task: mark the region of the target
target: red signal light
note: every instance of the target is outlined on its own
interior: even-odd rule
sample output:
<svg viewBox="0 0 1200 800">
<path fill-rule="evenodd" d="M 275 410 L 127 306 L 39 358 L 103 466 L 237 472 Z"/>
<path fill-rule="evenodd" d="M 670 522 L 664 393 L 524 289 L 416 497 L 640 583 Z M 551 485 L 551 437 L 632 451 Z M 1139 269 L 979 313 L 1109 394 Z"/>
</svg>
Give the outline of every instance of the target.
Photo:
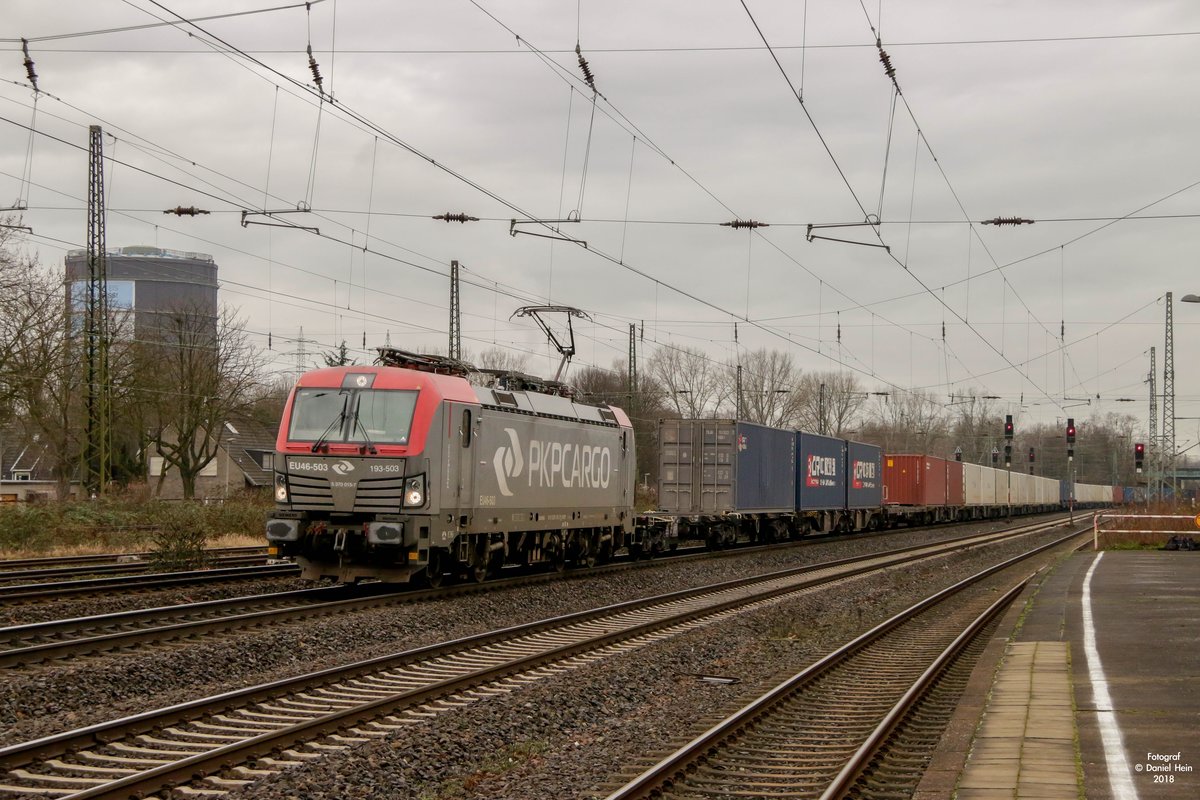
<svg viewBox="0 0 1200 800">
<path fill-rule="evenodd" d="M 1066 439 L 1068 444 L 1074 444 L 1076 437 L 1076 429 L 1073 418 L 1067 418 Z"/>
</svg>

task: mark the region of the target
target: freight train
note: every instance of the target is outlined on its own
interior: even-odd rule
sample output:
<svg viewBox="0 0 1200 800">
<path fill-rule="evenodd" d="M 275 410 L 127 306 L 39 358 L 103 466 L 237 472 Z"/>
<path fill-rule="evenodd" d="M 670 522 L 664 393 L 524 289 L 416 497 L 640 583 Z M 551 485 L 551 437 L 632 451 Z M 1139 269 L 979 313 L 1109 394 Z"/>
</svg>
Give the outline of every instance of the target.
<svg viewBox="0 0 1200 800">
<path fill-rule="evenodd" d="M 681 539 L 696 538 L 718 548 L 739 540 L 770 541 L 817 531 L 854 531 L 1057 508 L 1066 502 L 1065 489 L 1051 490 L 1052 481 L 1012 473 L 1014 495 L 1009 503 L 1008 473 L 920 455 L 885 456 L 873 445 L 729 420 L 662 420 L 659 510 L 635 513 L 636 455 L 632 425 L 621 408 L 577 402 L 567 386 L 516 373 L 479 371 L 459 361 L 383 348 L 378 365 L 329 367 L 302 375 L 287 399 L 277 437 L 273 471 L 276 507 L 266 524 L 266 538 L 277 553 L 296 559 L 306 579 L 409 581 L 438 585 L 448 574 L 483 581 L 506 565 L 591 566 L 623 548 L 636 555 L 674 547 Z M 1076 496 L 1085 503 L 1110 503 L 1114 489 L 1076 485 Z M 1006 479 L 1001 496 L 996 472 Z"/>
</svg>

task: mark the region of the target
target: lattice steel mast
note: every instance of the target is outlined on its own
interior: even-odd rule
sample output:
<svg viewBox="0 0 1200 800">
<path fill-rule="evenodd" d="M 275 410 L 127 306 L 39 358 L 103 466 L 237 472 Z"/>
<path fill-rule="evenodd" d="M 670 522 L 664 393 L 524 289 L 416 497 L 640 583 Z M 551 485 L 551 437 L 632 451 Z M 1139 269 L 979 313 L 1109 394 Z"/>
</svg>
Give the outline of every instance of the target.
<svg viewBox="0 0 1200 800">
<path fill-rule="evenodd" d="M 452 260 L 450 276 L 449 335 L 448 357 L 455 360 L 461 360 L 462 356 L 461 327 L 461 316 L 459 286 L 459 264 L 457 260 Z"/>
<path fill-rule="evenodd" d="M 1149 466 L 1149 480 L 1152 491 L 1156 489 L 1154 485 L 1156 473 L 1155 466 L 1160 448 L 1157 431 L 1158 413 L 1156 385 L 1156 348 L 1152 346 L 1150 350 L 1149 395 L 1150 404 L 1149 417 L 1149 429 L 1148 446 L 1151 450 L 1146 455 Z"/>
<path fill-rule="evenodd" d="M 1174 406 L 1175 402 L 1173 342 L 1173 292 L 1166 292 L 1166 303 L 1163 394 L 1162 446 L 1160 463 L 1162 464 L 1164 485 L 1168 473 L 1174 476 L 1175 448 L 1175 425 Z"/>
<path fill-rule="evenodd" d="M 87 364 L 86 421 L 85 439 L 82 457 L 81 482 L 88 493 L 104 494 L 111 475 L 111 391 L 109 377 L 109 344 L 110 340 L 105 229 L 105 204 L 103 179 L 102 132 L 100 126 L 94 125 L 90 127 L 87 249 L 88 275 L 84 332 Z"/>
</svg>

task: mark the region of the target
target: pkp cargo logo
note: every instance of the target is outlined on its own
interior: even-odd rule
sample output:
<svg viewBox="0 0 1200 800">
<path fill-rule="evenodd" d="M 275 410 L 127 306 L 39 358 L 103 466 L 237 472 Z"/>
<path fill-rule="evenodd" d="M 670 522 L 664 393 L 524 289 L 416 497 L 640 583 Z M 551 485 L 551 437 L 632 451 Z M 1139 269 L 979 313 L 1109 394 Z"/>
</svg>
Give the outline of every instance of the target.
<svg viewBox="0 0 1200 800">
<path fill-rule="evenodd" d="M 509 437 L 511 444 L 498 447 L 493 458 L 493 463 L 500 492 L 503 496 L 511 497 L 514 493 L 509 489 L 507 479 L 521 476 L 524 466 L 520 444 L 515 430 L 511 428 L 504 428 L 505 432 Z"/>
<path fill-rule="evenodd" d="M 352 463 L 346 460 L 341 460 L 332 464 L 331 468 L 333 472 L 339 475 L 346 475 L 354 471 L 355 467 Z"/>
<path fill-rule="evenodd" d="M 808 455 L 806 469 L 806 485 L 810 487 L 833 486 L 837 475 L 837 459 L 815 455 Z"/>
</svg>

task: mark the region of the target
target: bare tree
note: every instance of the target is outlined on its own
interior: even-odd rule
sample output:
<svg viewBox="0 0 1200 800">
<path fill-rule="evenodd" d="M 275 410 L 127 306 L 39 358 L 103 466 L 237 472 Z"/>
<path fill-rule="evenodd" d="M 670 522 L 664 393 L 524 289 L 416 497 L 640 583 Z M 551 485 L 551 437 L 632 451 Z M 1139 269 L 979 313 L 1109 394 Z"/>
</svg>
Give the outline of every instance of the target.
<svg viewBox="0 0 1200 800">
<path fill-rule="evenodd" d="M 866 403 L 868 395 L 854 374 L 847 372 L 823 371 L 804 373 L 797 382 L 797 427 L 807 431 L 840 437 L 857 428 L 860 413 Z"/>
<path fill-rule="evenodd" d="M 762 348 L 742 354 L 740 358 L 742 371 L 740 415 L 737 414 L 737 362 L 727 363 L 729 382 L 724 391 L 729 416 L 738 416 L 743 420 L 781 428 L 794 427 L 803 400 L 797 390 L 799 373 L 789 353 Z"/>
<path fill-rule="evenodd" d="M 217 456 L 229 415 L 248 410 L 255 389 L 261 385 L 259 360 L 238 320 L 226 309 L 218 320 L 196 308 L 160 314 L 156 340 L 144 342 L 141 349 L 141 374 L 154 377 L 154 388 L 148 392 L 150 443 L 164 459 L 163 475 L 169 467 L 175 469 L 180 477 L 184 498 L 194 498 L 198 474 Z"/>
<path fill-rule="evenodd" d="M 719 409 L 728 398 L 729 385 L 725 366 L 713 362 L 700 350 L 688 347 L 662 346 L 647 360 L 647 373 L 661 385 L 665 398 L 665 404 L 679 416 L 686 418 L 704 418 L 716 415 Z"/>
<path fill-rule="evenodd" d="M 475 358 L 465 355 L 464 359 L 483 369 L 502 370 L 517 372 L 527 371 L 528 367 L 529 356 L 499 347 L 491 347 L 483 351 Z"/>
<path fill-rule="evenodd" d="M 948 427 L 940 405 L 931 393 L 918 391 L 912 392 L 893 390 L 889 395 L 872 398 L 867 411 L 868 421 L 864 428 L 869 435 L 863 439 L 882 445 L 885 452 L 894 453 L 932 453 L 936 455 L 945 455 Z"/>
<path fill-rule="evenodd" d="M 950 437 L 954 447 L 961 447 L 963 461 L 972 463 L 991 464 L 991 450 L 999 444 L 1003 432 L 1001 415 L 993 409 L 995 397 L 984 395 L 978 390 L 971 388 L 960 394 L 952 394 L 950 398 L 953 420 Z"/>
</svg>

